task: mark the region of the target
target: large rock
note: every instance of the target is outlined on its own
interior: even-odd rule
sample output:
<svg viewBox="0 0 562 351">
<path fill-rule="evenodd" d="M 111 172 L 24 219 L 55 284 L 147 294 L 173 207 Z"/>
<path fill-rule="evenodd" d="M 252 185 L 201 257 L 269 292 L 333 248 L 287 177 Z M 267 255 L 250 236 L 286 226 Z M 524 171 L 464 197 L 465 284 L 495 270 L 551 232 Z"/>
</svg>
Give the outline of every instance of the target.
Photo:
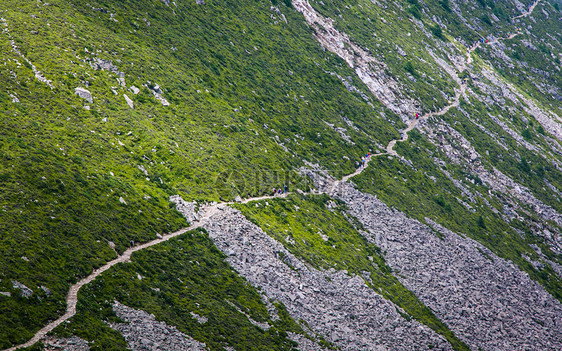
<svg viewBox="0 0 562 351">
<path fill-rule="evenodd" d="M 42 350 L 46 351 L 90 351 L 89 342 L 76 336 L 72 336 L 68 338 L 45 337 L 42 341 L 44 346 Z"/>
<path fill-rule="evenodd" d="M 93 99 L 91 94 L 88 90 L 83 88 L 77 87 L 76 89 L 75 87 L 75 92 L 79 97 L 84 99 L 88 101 L 89 103 L 93 103 Z"/>
<path fill-rule="evenodd" d="M 21 295 L 26 298 L 30 298 L 32 296 L 33 292 L 33 290 L 32 290 L 25 285 L 17 281 L 13 280 L 12 283 L 12 285 L 14 289 L 18 289 L 21 291 Z"/>
<path fill-rule="evenodd" d="M 126 102 L 131 109 L 134 109 L 134 102 L 125 94 L 123 94 L 123 96 Z"/>
</svg>

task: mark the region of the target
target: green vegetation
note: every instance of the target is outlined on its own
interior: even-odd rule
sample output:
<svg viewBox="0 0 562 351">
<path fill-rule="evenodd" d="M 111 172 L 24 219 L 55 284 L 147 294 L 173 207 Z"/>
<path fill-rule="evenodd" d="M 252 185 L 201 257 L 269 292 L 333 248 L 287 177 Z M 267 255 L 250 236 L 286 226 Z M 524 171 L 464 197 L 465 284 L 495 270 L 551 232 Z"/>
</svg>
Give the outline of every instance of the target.
<svg viewBox="0 0 562 351">
<path fill-rule="evenodd" d="M 421 6 L 418 0 L 408 0 L 408 2 L 410 5 L 408 9 L 408 12 L 417 19 L 421 19 L 422 15 L 421 14 Z"/>
<path fill-rule="evenodd" d="M 477 53 L 487 60 L 492 60 L 504 79 L 516 85 L 525 95 L 530 97 L 544 107 L 555 111 L 562 107 L 562 100 L 556 98 L 551 94 L 546 94 L 538 87 L 543 86 L 557 86 L 562 78 L 562 73 L 557 69 L 560 65 L 559 56 L 550 54 L 562 51 L 560 28 L 560 22 L 554 12 L 555 10 L 548 2 L 542 1 L 537 5 L 533 14 L 534 21 L 528 18 L 520 18 L 515 25 L 520 29 L 532 24 L 533 39 L 528 39 L 525 31 L 520 31 L 521 35 L 504 43 L 512 50 L 510 56 L 519 61 L 524 61 L 524 66 L 517 64 L 512 66 L 501 60 L 494 60 L 490 50 L 485 48 Z M 526 39 L 531 41 L 532 46 L 524 45 L 522 39 Z M 514 27 L 507 29 L 506 33 L 513 33 Z M 550 13 L 549 17 L 544 13 Z"/>
<path fill-rule="evenodd" d="M 156 319 L 175 326 L 182 332 L 204 343 L 212 350 L 222 350 L 228 345 L 238 350 L 294 350 L 296 343 L 287 338 L 287 331 L 302 334 L 310 338 L 296 322 L 291 318 L 282 304 L 275 302 L 275 309 L 279 319 L 273 321 L 259 292 L 239 276 L 225 261 L 226 256 L 219 251 L 204 230 L 195 230 L 157 246 L 134 254 L 130 263 L 119 264 L 84 288 L 79 295 L 78 312 L 70 324 L 64 324 L 55 331 L 62 336 L 77 335 L 91 342 L 91 350 L 126 350 L 127 345 L 120 333 L 110 328 L 104 321 L 112 323 L 120 322 L 113 311 L 112 303 L 116 301 L 133 308 L 144 310 L 155 315 Z M 253 325 L 249 317 L 254 321 L 269 324 L 270 328 L 265 330 Z M 201 324 L 192 316 L 192 312 L 207 318 L 207 322 Z"/>
<path fill-rule="evenodd" d="M 269 235 L 283 244 L 290 252 L 318 269 L 346 270 L 349 274 L 362 276 L 370 287 L 406 311 L 405 319 L 413 318 L 426 325 L 446 338 L 456 350 L 469 350 L 468 346 L 458 339 L 454 335 L 415 295 L 404 287 L 393 274 L 385 262 L 379 248 L 369 242 L 358 231 L 359 222 L 345 213 L 346 208 L 343 204 L 331 199 L 327 195 L 315 196 L 290 195 L 287 199 L 278 199 L 246 205 L 235 205 L 247 218 L 262 228 Z M 365 279 L 365 274 L 371 279 Z"/>
<path fill-rule="evenodd" d="M 52 0 L 48 2 L 5 0 L 0 33 L 0 276 L 0 292 L 11 292 L 11 297 L 0 294 L 0 349 L 25 341 L 42 326 L 65 312 L 65 294 L 71 285 L 122 252 L 133 242 L 145 242 L 189 225 L 167 200 L 176 193 L 189 201 L 219 201 L 265 194 L 288 183 L 291 190 L 311 187 L 295 170 L 308 162 L 318 164 L 337 177 L 353 171 L 360 154 L 387 144 L 406 123 L 375 99 L 346 62 L 322 48 L 290 0 L 207 2 L 203 7 L 192 1 L 169 3 L 151 0 Z M 132 307 L 142 308 L 218 350 L 226 344 L 242 349 L 292 349 L 285 332 L 303 332 L 282 305 L 275 304 L 280 320 L 272 322 L 258 292 L 234 273 L 204 233 L 198 231 L 134 256 L 133 262 L 113 268 L 80 293 L 79 314 L 56 332 L 61 335 L 75 334 L 96 342 L 94 349 L 124 349 L 123 338 L 101 321 L 117 321 L 109 304 L 116 299 Z M 516 29 L 509 18 L 519 13 L 511 1 L 478 0 L 480 5 L 446 0 L 385 2 L 382 7 L 368 0 L 314 1 L 313 6 L 373 58 L 382 75 L 393 78 L 404 97 L 412 99 L 420 113 L 442 109 L 459 86 L 434 59 L 441 58 L 453 67 L 451 58 L 466 50 L 455 38 L 469 44 L 485 36 L 505 37 Z M 458 164 L 436 165 L 446 155 L 414 129 L 408 141 L 395 148 L 410 164 L 384 157 L 373 160 L 366 172 L 354 180 L 362 190 L 378 195 L 386 203 L 423 222 L 426 216 L 454 231 L 475 238 L 501 257 L 511 260 L 562 301 L 562 281 L 549 267 L 537 270 L 520 255 L 541 261 L 530 245 L 537 245 L 549 260 L 562 263 L 542 236 L 536 235 L 538 226 L 559 234 L 562 228 L 541 218 L 525 204 L 509 224 L 500 214 L 505 204 L 519 201 L 509 194 L 493 193 L 475 174 Z M 392 275 L 380 252 L 360 235 L 340 204 L 328 210 L 329 198 L 292 196 L 287 200 L 272 200 L 269 205 L 237 207 L 299 257 L 318 268 L 346 269 L 350 274 L 368 273 L 370 285 L 413 317 L 446 337 L 458 350 L 466 347 Z M 507 99 L 502 107 L 469 95 L 469 101 L 440 118 L 473 145 L 487 170 L 496 169 L 526 187 L 538 199 L 561 213 L 562 176 L 551 160 L 560 160 L 550 146 L 552 136 L 518 104 Z M 459 76 L 469 79 L 470 89 L 480 96 L 488 96 L 468 75 L 484 68 L 497 71 L 523 95 L 545 110 L 560 111 L 562 101 L 548 90 L 561 82 L 560 56 L 562 39 L 557 3 L 540 2 L 532 18 L 516 20 L 522 34 L 504 42 L 513 64 L 497 59 L 487 45 L 474 52 L 475 64 Z M 497 124 L 496 117 L 540 151 L 528 150 Z M 53 84 L 53 90 L 36 78 L 30 63 L 13 50 L 12 43 Z M 273 325 L 267 332 L 252 325 L 227 300 L 256 320 Z M 33 290 L 32 297 L 24 298 L 11 282 L 19 281 Z M 94 96 L 91 104 L 74 93 L 77 87 L 87 88 Z M 209 324 L 199 325 L 189 316 L 192 311 L 209 317 Z M 162 105 L 153 93 L 158 85 L 169 106 Z M 96 70 L 96 62 L 110 63 L 114 68 Z M 454 180 L 470 190 L 474 198 L 459 190 Z M 134 101 L 134 110 L 127 105 L 123 93 Z M 326 347 L 333 347 L 319 336 L 317 342 Z M 342 129 L 352 142 L 342 139 Z M 459 19 L 459 11 L 471 26 Z M 276 5 L 284 17 L 270 7 Z"/>
<path fill-rule="evenodd" d="M 292 2 L 291 0 L 282 0 L 282 3 L 286 6 L 290 8 L 292 8 L 293 7 Z M 279 1 L 277 0 L 273 0 L 271 1 L 273 5 L 278 5 L 279 3 Z"/>
<path fill-rule="evenodd" d="M 324 72 L 334 72 L 345 78 L 355 74 L 331 53 L 323 52 L 298 13 L 280 4 L 291 26 L 271 19 L 270 3 L 260 5 L 247 1 L 198 5 L 192 1 L 179 3 L 177 9 L 155 1 L 51 1 L 49 7 L 33 1 L 8 1 L 5 6 L 11 10 L 2 14 L 20 51 L 53 82 L 54 91 L 37 80 L 29 67 L 15 64 L 24 60 L 12 50 L 7 34 L 0 35 L 3 68 L 0 73 L 3 89 L 0 125 L 0 249 L 0 291 L 12 292 L 13 298 L 0 297 L 0 325 L 12 326 L 0 329 L 0 349 L 26 340 L 42 325 L 64 312 L 64 297 L 69 286 L 117 255 L 108 244 L 114 242 L 116 251 L 121 253 L 131 241 L 142 242 L 155 238 L 157 233 L 174 231 L 188 224 L 169 204 L 168 196 L 179 193 L 187 200 L 216 200 L 261 195 L 289 181 L 292 188 L 307 187 L 292 170 L 301 166 L 304 159 L 347 172 L 354 170 L 354 159 L 375 143 L 384 144 L 399 135 L 392 124 L 378 115 L 383 110 L 387 119 L 400 125 L 396 116 L 373 100 L 370 105 L 357 93 L 349 92 L 338 78 Z M 138 96 L 118 84 L 118 74 L 92 68 L 93 58 L 108 60 L 125 74 L 126 85 L 140 87 Z M 28 300 L 11 287 L 12 279 L 22 282 L 36 293 Z M 347 128 L 356 145 L 350 145 L 323 121 Z M 162 106 L 149 90 L 158 84 L 171 106 Z M 75 87 L 86 87 L 94 97 L 91 104 L 75 95 Z M 134 99 L 134 111 L 127 106 L 123 93 Z M 45 297 L 40 286 L 48 287 L 54 294 Z M 9 93 L 19 97 L 19 103 L 13 103 Z M 351 83 L 366 91 L 356 78 Z"/>
<path fill-rule="evenodd" d="M 405 65 L 404 64 L 404 69 L 408 72 L 413 76 L 417 78 L 421 77 L 420 76 L 418 72 L 416 70 L 414 66 L 411 61 L 407 61 Z"/>
<path fill-rule="evenodd" d="M 490 26 L 492 26 L 492 23 L 488 15 L 486 14 L 482 16 L 481 15 L 480 19 L 482 22 Z"/>
<path fill-rule="evenodd" d="M 450 0 L 442 0 L 439 2 L 442 7 L 448 12 L 452 12 L 450 5 Z"/>
<path fill-rule="evenodd" d="M 442 40 L 445 40 L 445 38 L 443 34 L 442 29 L 438 24 L 434 24 L 436 25 L 430 26 L 430 28 L 431 32 L 438 38 Z"/>
<path fill-rule="evenodd" d="M 423 4 L 417 0 L 406 0 L 401 8 L 394 3 L 385 3 L 384 9 L 370 1 L 356 0 L 345 0 L 336 2 L 318 2 L 313 5 L 322 15 L 332 18 L 340 18 L 334 24 L 336 28 L 349 36 L 351 40 L 367 50 L 374 57 L 384 62 L 384 72 L 399 82 L 402 87 L 399 91 L 406 96 L 421 102 L 420 111 L 432 111 L 437 110 L 447 104 L 447 100 L 441 92 L 453 97 L 457 85 L 441 67 L 436 65 L 432 52 L 438 56 L 448 57 L 442 46 L 442 40 L 438 38 L 434 39 L 427 38 L 424 30 L 420 29 L 417 23 L 412 21 L 410 11 L 418 11 L 424 27 L 428 29 L 434 25 L 434 21 L 428 18 L 420 12 Z M 404 68 L 408 61 L 412 61 L 421 79 L 411 80 Z M 439 4 L 440 12 L 444 11 Z M 405 35 L 395 35 L 401 32 Z"/>
<path fill-rule="evenodd" d="M 532 141 L 533 137 L 533 136 L 530 130 L 528 128 L 524 130 L 523 131 L 521 134 L 525 140 L 530 141 Z"/>
</svg>

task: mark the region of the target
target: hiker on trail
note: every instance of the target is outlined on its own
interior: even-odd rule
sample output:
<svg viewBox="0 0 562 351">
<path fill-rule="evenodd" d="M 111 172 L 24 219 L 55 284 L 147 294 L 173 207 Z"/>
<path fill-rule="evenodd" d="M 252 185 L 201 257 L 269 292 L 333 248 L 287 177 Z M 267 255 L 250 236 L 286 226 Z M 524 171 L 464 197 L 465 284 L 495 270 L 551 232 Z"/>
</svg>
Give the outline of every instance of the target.
<svg viewBox="0 0 562 351">
<path fill-rule="evenodd" d="M 278 190 L 278 194 L 281 195 L 282 194 L 282 190 L 280 187 Z"/>
<path fill-rule="evenodd" d="M 130 246 L 133 247 L 134 245 L 134 240 L 130 240 Z"/>
<path fill-rule="evenodd" d="M 284 193 L 287 193 L 288 191 L 288 187 L 285 183 L 284 188 Z"/>
<path fill-rule="evenodd" d="M 273 196 L 275 196 L 277 192 L 277 189 L 275 188 L 273 188 Z"/>
</svg>

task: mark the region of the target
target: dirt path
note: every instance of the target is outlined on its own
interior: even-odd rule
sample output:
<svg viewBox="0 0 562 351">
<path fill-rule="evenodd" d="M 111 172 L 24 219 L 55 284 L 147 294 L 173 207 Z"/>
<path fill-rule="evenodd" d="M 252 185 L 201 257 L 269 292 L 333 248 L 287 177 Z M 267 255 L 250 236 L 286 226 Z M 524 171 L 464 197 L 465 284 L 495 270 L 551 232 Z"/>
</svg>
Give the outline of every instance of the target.
<svg viewBox="0 0 562 351">
<path fill-rule="evenodd" d="M 219 211 L 220 207 L 237 203 L 247 203 L 251 202 L 277 198 L 285 198 L 289 193 L 273 196 L 264 196 L 245 199 L 239 202 L 226 202 L 214 204 L 205 207 L 201 209 L 202 216 L 199 220 L 190 226 L 169 234 L 164 235 L 163 237 L 146 243 L 134 246 L 128 249 L 115 259 L 106 263 L 105 265 L 93 271 L 90 275 L 70 287 L 66 300 L 67 308 L 65 314 L 60 317 L 55 321 L 51 322 L 41 329 L 28 341 L 22 344 L 3 350 L 4 351 L 13 351 L 22 348 L 32 346 L 43 338 L 50 332 L 64 322 L 68 320 L 76 314 L 76 309 L 78 298 L 78 293 L 81 288 L 91 282 L 104 272 L 117 264 L 130 261 L 131 255 L 135 252 L 140 251 L 159 244 L 181 235 L 187 232 L 204 226 L 211 217 Z"/>
<path fill-rule="evenodd" d="M 22 344 L 11 347 L 1 351 L 13 351 L 22 348 L 31 346 L 38 342 L 54 329 L 64 322 L 68 320 L 76 314 L 76 307 L 78 299 L 78 293 L 81 288 L 91 282 L 104 272 L 117 264 L 130 261 L 132 253 L 143 250 L 169 240 L 190 231 L 204 226 L 211 217 L 224 206 L 239 203 L 246 204 L 250 202 L 286 197 L 291 193 L 285 193 L 280 195 L 255 197 L 244 199 L 238 202 L 234 201 L 218 203 L 203 207 L 200 213 L 204 213 L 201 218 L 190 226 L 169 234 L 164 235 L 163 237 L 146 243 L 137 245 L 128 249 L 121 255 L 97 269 L 93 271 L 90 275 L 70 287 L 66 300 L 67 306 L 66 311 L 62 316 L 46 325 L 41 329 L 29 340 Z M 368 163 L 375 157 L 386 155 L 391 156 L 398 156 L 394 148 L 396 143 L 408 140 L 408 133 L 416 127 L 420 121 L 435 116 L 440 116 L 446 113 L 452 108 L 459 106 L 461 96 L 465 93 L 467 85 L 461 82 L 460 88 L 456 93 L 453 102 L 436 112 L 429 112 L 422 116 L 409 122 L 407 128 L 403 130 L 401 138 L 390 141 L 386 148 L 385 152 L 374 154 L 367 158 L 364 165 L 360 167 L 352 173 L 345 176 L 340 180 L 335 180 L 328 189 L 327 194 L 332 194 L 338 185 L 360 174 L 368 167 Z M 469 64 L 473 62 L 471 55 L 472 52 L 481 46 L 481 41 L 467 49 L 466 57 L 466 61 L 459 73 L 464 72 Z M 496 43 L 501 40 L 511 39 L 521 33 L 516 33 L 504 38 L 500 38 L 487 42 L 486 45 L 491 45 Z M 529 11 L 513 18 L 528 17 L 540 1 L 538 0 L 530 7 Z M 458 76 L 454 77 L 458 80 Z"/>
<path fill-rule="evenodd" d="M 403 130 L 401 139 L 392 140 L 387 146 L 385 153 L 378 154 L 372 156 L 387 155 L 398 155 L 393 149 L 397 142 L 404 142 L 409 138 L 407 133 L 414 129 L 418 124 L 420 120 L 426 119 L 435 116 L 441 116 L 448 112 L 451 108 L 459 106 L 461 96 L 465 93 L 467 85 L 464 82 L 460 84 L 460 90 L 456 92 L 453 102 L 439 111 L 426 113 L 426 114 L 416 119 L 410 121 L 407 128 Z M 464 72 L 473 61 L 471 54 L 483 44 L 482 42 L 478 42 L 467 49 L 466 60 L 459 73 Z M 513 33 L 505 37 L 501 37 L 484 43 L 486 45 L 492 45 L 498 43 L 499 41 L 512 39 L 521 34 L 522 33 Z M 515 18 L 525 17 L 530 15 L 540 0 L 537 0 L 530 8 L 528 12 Z M 346 181 L 350 178 L 356 175 L 356 172 L 343 178 L 342 181 Z M 452 77 L 458 81 L 459 79 L 458 75 Z"/>
<path fill-rule="evenodd" d="M 453 102 L 436 112 L 430 112 L 420 117 L 409 122 L 407 128 L 402 131 L 400 139 L 395 139 L 390 141 L 385 150 L 385 152 L 374 154 L 367 158 L 364 165 L 360 167 L 354 172 L 345 176 L 340 180 L 336 180 L 329 189 L 328 194 L 332 194 L 339 184 L 346 182 L 350 179 L 362 173 L 372 158 L 385 155 L 391 156 L 395 156 L 399 155 L 394 150 L 395 145 L 399 142 L 405 142 L 408 138 L 408 133 L 416 127 L 420 121 L 435 116 L 440 116 L 445 114 L 452 108 L 459 106 L 461 97 L 465 92 L 468 85 L 464 82 L 460 83 L 460 88 L 456 93 Z M 510 40 L 522 33 L 512 33 L 506 37 L 502 37 L 483 43 L 479 41 L 467 49 L 466 60 L 459 72 L 460 73 L 464 72 L 473 61 L 471 54 L 483 44 L 488 45 L 492 45 L 497 43 L 502 40 Z M 512 19 L 529 16 L 540 1 L 538 0 L 530 7 L 529 11 L 522 15 L 514 17 Z M 458 74 L 453 77 L 456 81 L 460 81 Z"/>
</svg>

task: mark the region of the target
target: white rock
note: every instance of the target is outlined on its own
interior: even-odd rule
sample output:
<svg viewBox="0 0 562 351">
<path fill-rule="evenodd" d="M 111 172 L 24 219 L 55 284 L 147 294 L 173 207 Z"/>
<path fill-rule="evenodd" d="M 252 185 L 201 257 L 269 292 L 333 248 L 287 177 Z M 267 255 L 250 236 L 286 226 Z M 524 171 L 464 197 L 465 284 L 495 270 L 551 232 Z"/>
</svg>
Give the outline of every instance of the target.
<svg viewBox="0 0 562 351">
<path fill-rule="evenodd" d="M 91 94 L 88 90 L 83 88 L 78 87 L 76 88 L 75 89 L 75 93 L 81 98 L 86 99 L 89 103 L 93 103 L 93 99 Z"/>
<path fill-rule="evenodd" d="M 127 103 L 131 109 L 134 109 L 134 104 L 132 100 L 125 94 L 123 94 L 123 96 L 125 99 Z"/>
</svg>

